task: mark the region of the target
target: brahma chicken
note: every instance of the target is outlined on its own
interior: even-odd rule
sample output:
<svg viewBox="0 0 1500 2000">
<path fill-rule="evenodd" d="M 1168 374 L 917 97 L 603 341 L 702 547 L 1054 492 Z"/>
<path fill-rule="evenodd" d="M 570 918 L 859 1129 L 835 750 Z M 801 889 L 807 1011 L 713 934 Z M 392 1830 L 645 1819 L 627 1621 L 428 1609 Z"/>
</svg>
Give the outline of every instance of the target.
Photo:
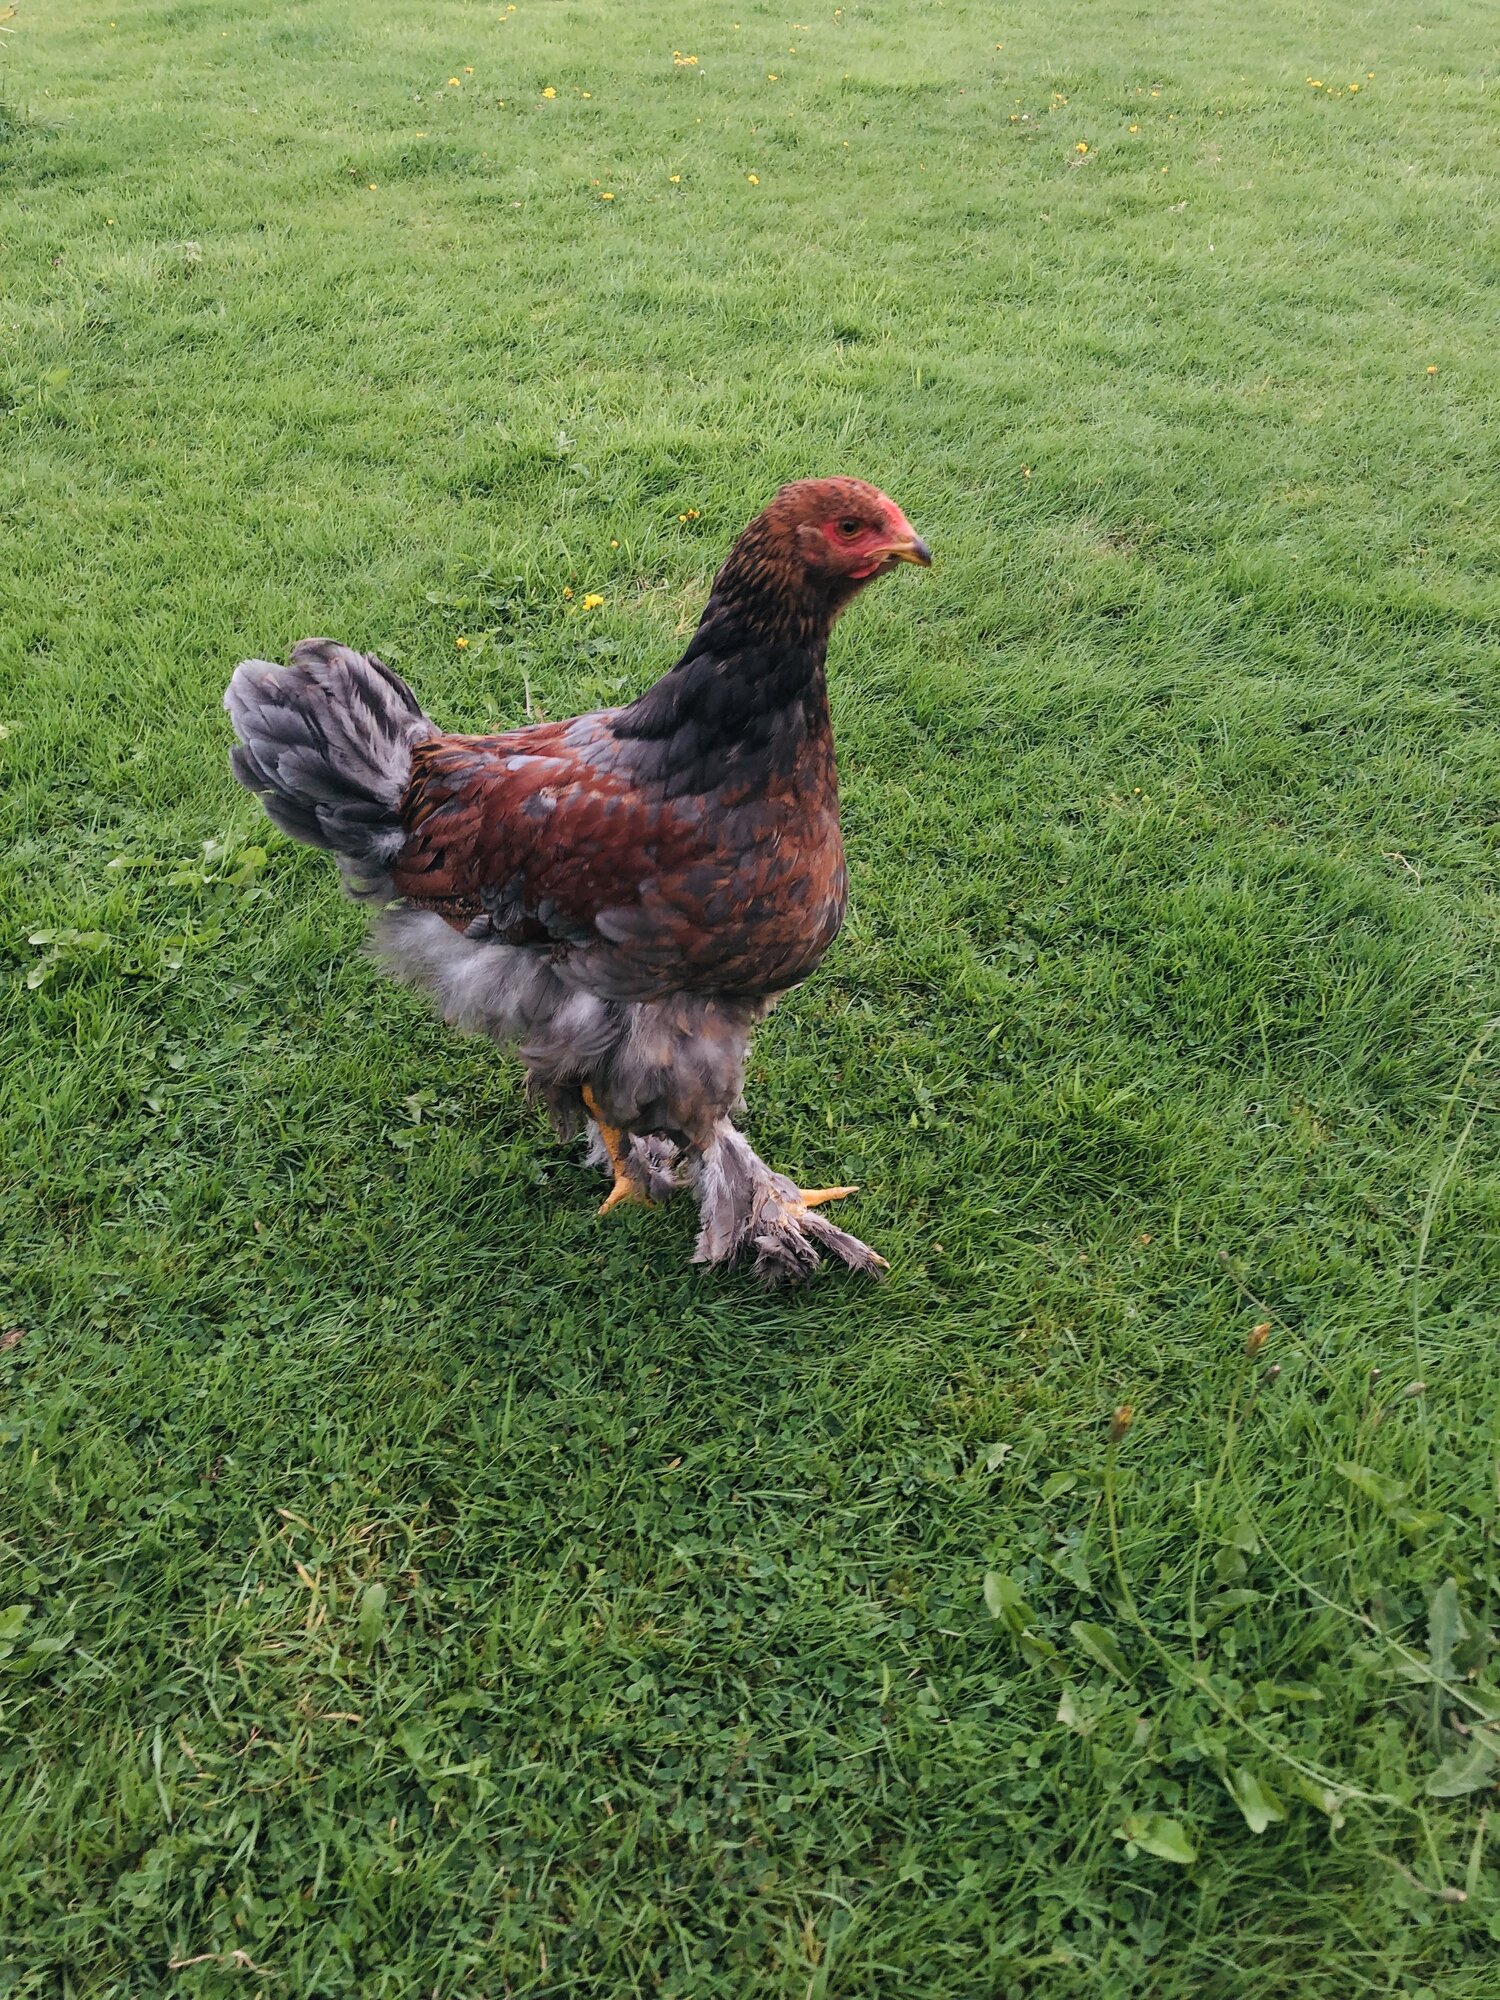
<svg viewBox="0 0 1500 2000">
<path fill-rule="evenodd" d="M 817 967 L 843 922 L 847 888 L 824 660 L 834 622 L 864 585 L 902 563 L 929 564 L 929 551 L 895 503 L 866 482 L 836 477 L 786 485 L 733 545 L 686 652 L 663 677 L 629 705 L 490 736 L 446 735 L 427 718 L 405 681 L 376 658 L 320 638 L 300 642 L 285 669 L 256 659 L 238 665 L 224 700 L 238 738 L 231 767 L 286 833 L 334 853 L 350 895 L 380 904 L 376 952 L 393 975 L 428 991 L 446 1022 L 518 1050 L 530 1086 L 564 1137 L 590 1125 L 593 1160 L 613 1177 L 603 1210 L 691 1188 L 701 1211 L 695 1261 L 726 1265 L 751 1255 L 765 1280 L 800 1280 L 826 1255 L 873 1274 L 885 1261 L 820 1211 L 852 1187 L 803 1189 L 761 1161 L 735 1123 L 753 1025 Z"/>
</svg>

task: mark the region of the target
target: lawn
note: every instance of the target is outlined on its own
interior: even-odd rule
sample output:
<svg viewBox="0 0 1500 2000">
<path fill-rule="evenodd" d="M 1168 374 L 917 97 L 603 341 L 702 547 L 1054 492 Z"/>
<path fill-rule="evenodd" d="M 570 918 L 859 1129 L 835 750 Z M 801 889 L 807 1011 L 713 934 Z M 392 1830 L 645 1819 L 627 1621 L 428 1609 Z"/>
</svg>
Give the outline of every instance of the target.
<svg viewBox="0 0 1500 2000">
<path fill-rule="evenodd" d="M 1500 1943 L 1498 852 L 1496 17 L 1480 0 L 1407 8 L 875 0 L 792 19 L 757 3 L 78 0 L 21 6 L 0 54 L 0 500 L 0 878 L 0 1995 L 785 1997 L 789 2000 L 1210 2000 L 1273 1995 L 1493 2000 Z M 220 694 L 233 662 L 324 632 L 379 649 L 448 726 L 486 728 L 618 700 L 667 666 L 730 538 L 782 478 L 839 470 L 885 485 L 939 557 L 872 590 L 838 630 L 830 668 L 854 895 L 845 935 L 759 1038 L 748 1129 L 768 1158 L 808 1179 L 862 1183 L 846 1219 L 893 1261 L 883 1287 L 830 1270 L 792 1297 L 689 1267 L 690 1213 L 594 1215 L 600 1183 L 523 1102 L 516 1069 L 379 981 L 325 859 L 282 840 L 229 778 Z"/>
</svg>

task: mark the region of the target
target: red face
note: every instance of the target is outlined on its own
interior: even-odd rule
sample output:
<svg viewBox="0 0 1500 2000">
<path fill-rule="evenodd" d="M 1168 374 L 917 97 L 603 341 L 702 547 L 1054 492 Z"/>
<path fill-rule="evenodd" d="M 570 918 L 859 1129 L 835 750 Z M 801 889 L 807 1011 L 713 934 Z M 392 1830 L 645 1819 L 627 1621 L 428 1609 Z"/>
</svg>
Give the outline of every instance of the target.
<svg viewBox="0 0 1500 2000">
<path fill-rule="evenodd" d="M 796 545 L 809 571 L 823 576 L 860 584 L 905 562 L 930 566 L 930 553 L 896 504 L 876 488 L 856 480 L 834 479 L 804 482 L 785 490 L 781 499 L 789 503 L 794 516 Z"/>
</svg>

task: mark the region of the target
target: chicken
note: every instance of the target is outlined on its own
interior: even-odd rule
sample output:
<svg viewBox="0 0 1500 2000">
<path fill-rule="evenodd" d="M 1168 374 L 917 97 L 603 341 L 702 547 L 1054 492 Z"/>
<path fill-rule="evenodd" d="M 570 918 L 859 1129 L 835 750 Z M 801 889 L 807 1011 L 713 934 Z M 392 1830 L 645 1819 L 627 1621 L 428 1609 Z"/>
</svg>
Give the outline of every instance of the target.
<svg viewBox="0 0 1500 2000">
<path fill-rule="evenodd" d="M 844 920 L 846 878 L 824 661 L 833 623 L 865 583 L 905 562 L 927 566 L 931 555 L 894 502 L 865 482 L 836 477 L 786 485 L 734 544 L 682 659 L 629 706 L 489 736 L 445 735 L 425 716 L 405 681 L 375 658 L 320 638 L 298 644 L 286 669 L 253 659 L 237 667 L 224 700 L 238 738 L 231 767 L 283 831 L 334 854 L 350 895 L 380 904 L 375 950 L 391 974 L 430 993 L 446 1022 L 518 1050 L 530 1086 L 564 1137 L 589 1125 L 592 1160 L 613 1178 L 603 1209 L 691 1189 L 701 1211 L 695 1261 L 726 1265 L 750 1256 L 767 1281 L 802 1279 L 826 1255 L 864 1273 L 885 1269 L 884 1260 L 820 1211 L 852 1187 L 802 1188 L 761 1161 L 735 1123 L 751 1032 L 783 993 L 813 973 Z"/>
</svg>

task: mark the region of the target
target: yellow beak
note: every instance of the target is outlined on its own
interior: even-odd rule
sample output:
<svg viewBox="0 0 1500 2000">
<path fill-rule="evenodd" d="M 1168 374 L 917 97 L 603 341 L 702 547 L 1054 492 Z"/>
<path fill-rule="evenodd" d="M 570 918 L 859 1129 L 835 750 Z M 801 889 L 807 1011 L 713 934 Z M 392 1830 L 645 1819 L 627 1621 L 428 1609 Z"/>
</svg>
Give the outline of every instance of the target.
<svg viewBox="0 0 1500 2000">
<path fill-rule="evenodd" d="M 921 538 L 913 534 L 908 539 L 890 543 L 882 553 L 884 557 L 912 563 L 924 567 L 930 567 L 932 562 L 930 550 Z"/>
</svg>

